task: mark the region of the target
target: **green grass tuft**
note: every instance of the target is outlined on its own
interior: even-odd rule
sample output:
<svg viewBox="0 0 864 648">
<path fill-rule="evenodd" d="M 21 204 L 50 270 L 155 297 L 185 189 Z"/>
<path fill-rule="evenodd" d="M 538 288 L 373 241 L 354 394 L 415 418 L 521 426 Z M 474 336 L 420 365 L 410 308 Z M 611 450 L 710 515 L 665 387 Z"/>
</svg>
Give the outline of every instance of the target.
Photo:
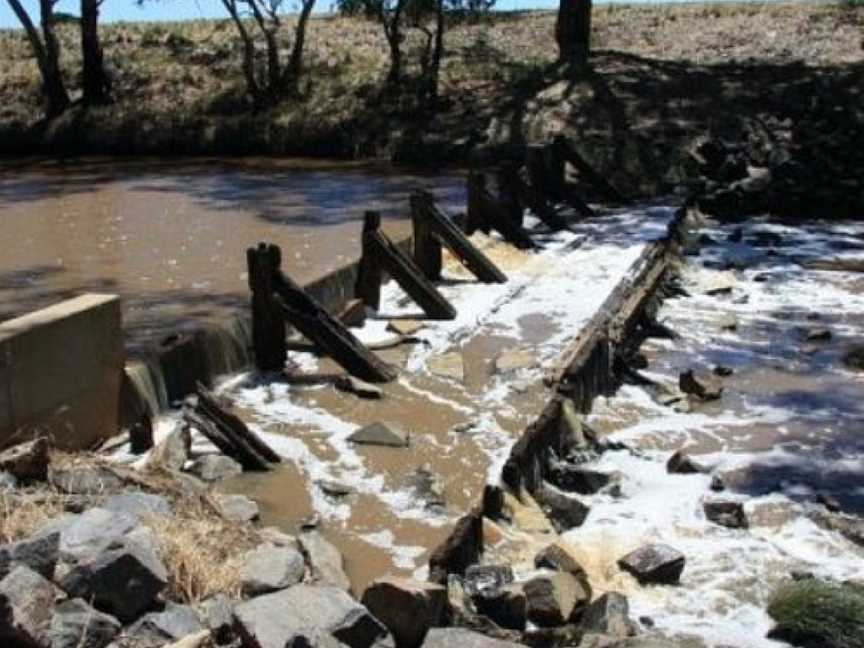
<svg viewBox="0 0 864 648">
<path fill-rule="evenodd" d="M 864 587 L 829 582 L 816 579 L 811 579 L 784 585 L 777 590 L 769 603 L 768 612 L 778 625 L 771 632 L 772 637 L 784 640 L 796 645 L 811 648 L 864 648 Z"/>
</svg>

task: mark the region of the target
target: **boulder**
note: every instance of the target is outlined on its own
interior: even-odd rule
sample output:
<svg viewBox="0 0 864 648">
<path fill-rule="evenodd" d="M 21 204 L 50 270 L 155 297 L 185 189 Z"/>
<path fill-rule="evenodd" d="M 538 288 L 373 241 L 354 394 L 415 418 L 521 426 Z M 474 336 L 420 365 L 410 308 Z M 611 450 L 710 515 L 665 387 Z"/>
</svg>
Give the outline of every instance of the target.
<svg viewBox="0 0 864 648">
<path fill-rule="evenodd" d="M 629 604 L 627 599 L 624 595 L 613 591 L 605 594 L 586 607 L 581 620 L 582 629 L 586 632 L 602 634 L 616 638 L 625 638 L 636 634 L 636 627 L 629 616 Z"/>
<path fill-rule="evenodd" d="M 513 583 L 514 575 L 511 567 L 504 565 L 470 565 L 465 571 L 463 586 L 466 594 L 470 597 L 474 597 L 493 594 L 505 585 Z"/>
<path fill-rule="evenodd" d="M 703 508 L 706 518 L 716 524 L 729 528 L 740 529 L 744 529 L 748 528 L 748 521 L 742 503 L 733 501 L 726 501 L 713 500 L 703 502 Z"/>
<path fill-rule="evenodd" d="M 522 585 L 512 583 L 500 587 L 495 591 L 478 595 L 473 598 L 474 606 L 478 613 L 487 617 L 499 627 L 514 630 L 522 631 L 526 628 L 527 614 L 527 597 Z"/>
<path fill-rule="evenodd" d="M 217 494 L 215 498 L 222 514 L 225 519 L 239 523 L 246 523 L 258 519 L 260 515 L 260 510 L 257 503 L 245 496 L 236 494 Z"/>
<path fill-rule="evenodd" d="M 380 422 L 376 422 L 358 429 L 348 437 L 348 441 L 359 444 L 392 447 L 408 447 L 409 443 L 409 433 L 400 429 Z"/>
<path fill-rule="evenodd" d="M 255 596 L 286 588 L 301 582 L 305 573 L 305 565 L 303 557 L 299 551 L 293 548 L 268 545 L 261 545 L 248 553 L 245 557 L 241 573 L 241 584 L 243 593 L 248 596 Z"/>
<path fill-rule="evenodd" d="M 578 579 L 572 574 L 564 572 L 558 572 L 550 574 L 538 576 L 525 583 L 523 587 L 527 602 L 527 619 L 539 626 L 546 627 L 563 625 L 572 619 L 575 612 L 579 611 L 591 600 L 591 592 L 586 582 Z"/>
<path fill-rule="evenodd" d="M 82 557 L 60 581 L 60 586 L 72 596 L 91 601 L 95 607 L 116 617 L 122 622 L 128 623 L 134 620 L 152 604 L 167 584 L 167 570 L 153 550 L 127 538 L 121 538 L 110 543 L 103 549 L 94 551 L 88 556 Z"/>
<path fill-rule="evenodd" d="M 548 483 L 544 483 L 542 487 L 534 494 L 542 510 L 558 533 L 562 533 L 570 529 L 581 526 L 590 511 L 589 507 L 573 496 L 562 492 Z"/>
<path fill-rule="evenodd" d="M 340 551 L 323 537 L 318 531 L 312 530 L 301 533 L 298 537 L 299 546 L 310 569 L 310 575 L 313 582 L 346 591 L 350 590 L 351 584 L 344 570 L 344 560 Z"/>
<path fill-rule="evenodd" d="M 160 648 L 167 643 L 177 641 L 189 635 L 201 632 L 205 627 L 194 608 L 187 605 L 180 605 L 168 603 L 163 611 L 146 614 L 128 628 L 124 634 L 129 637 L 137 648 Z"/>
<path fill-rule="evenodd" d="M 356 395 L 361 398 L 368 399 L 381 399 L 383 396 L 383 391 L 378 387 L 372 384 L 358 379 L 349 375 L 340 376 L 335 380 L 334 385 L 338 390 Z"/>
<path fill-rule="evenodd" d="M 522 644 L 514 642 L 492 638 L 482 634 L 461 628 L 434 628 L 429 631 L 421 648 L 521 648 Z"/>
<path fill-rule="evenodd" d="M 172 514 L 171 505 L 164 496 L 142 492 L 128 492 L 112 496 L 103 502 L 100 508 L 116 513 L 126 514 L 137 517 L 144 515 L 156 515 L 167 517 Z"/>
<path fill-rule="evenodd" d="M 566 547 L 558 543 L 553 543 L 538 552 L 534 559 L 534 564 L 536 568 L 570 573 L 580 579 L 587 579 L 587 575 L 583 567 Z"/>
<path fill-rule="evenodd" d="M 285 648 L 289 646 L 316 645 L 316 641 L 323 636 L 330 635 L 350 648 L 368 648 L 388 634 L 386 628 L 343 590 L 332 587 L 323 587 L 301 584 L 279 592 L 258 597 L 237 605 L 234 612 L 235 624 L 245 648 Z"/>
<path fill-rule="evenodd" d="M 104 466 L 83 466 L 58 469 L 52 469 L 48 478 L 54 487 L 67 494 L 88 495 L 99 495 L 117 492 L 123 489 L 124 481 L 111 469 Z"/>
<path fill-rule="evenodd" d="M 449 352 L 432 358 L 427 361 L 427 365 L 431 373 L 437 376 L 461 382 L 464 380 L 464 364 L 461 352 Z"/>
<path fill-rule="evenodd" d="M 0 452 L 0 471 L 10 474 L 18 481 L 23 483 L 44 482 L 48 478 L 49 454 L 49 445 L 47 439 L 39 438 L 31 441 L 19 444 Z"/>
<path fill-rule="evenodd" d="M 618 565 L 625 571 L 632 574 L 641 584 L 677 584 L 684 569 L 685 559 L 684 555 L 668 545 L 660 544 L 649 544 L 641 547 L 625 556 L 618 561 Z"/>
<path fill-rule="evenodd" d="M 608 473 L 574 465 L 566 462 L 557 461 L 552 463 L 545 477 L 554 485 L 565 492 L 573 492 L 585 495 L 594 494 L 615 482 L 620 482 L 620 474 Z"/>
<path fill-rule="evenodd" d="M 679 450 L 674 453 L 667 462 L 666 467 L 668 473 L 673 474 L 689 474 L 706 473 L 710 471 L 707 468 L 701 465 L 690 456 L 682 451 Z"/>
<path fill-rule="evenodd" d="M 447 588 L 441 585 L 425 582 L 421 582 L 394 576 L 387 576 L 373 582 L 364 592 L 361 602 L 373 616 L 386 626 L 395 639 L 396 648 L 417 648 L 421 646 L 429 629 L 443 623 L 446 617 L 447 605 Z"/>
<path fill-rule="evenodd" d="M 723 391 L 723 387 L 717 377 L 711 374 L 691 369 L 680 374 L 679 379 L 679 389 L 683 392 L 694 396 L 703 401 L 715 400 L 720 398 Z"/>
<path fill-rule="evenodd" d="M 0 579 L 5 578 L 15 567 L 23 565 L 49 580 L 53 579 L 55 568 L 59 559 L 60 535 L 57 531 L 38 535 L 13 543 L 0 546 Z"/>
<path fill-rule="evenodd" d="M 74 562 L 79 556 L 90 553 L 135 529 L 139 522 L 137 517 L 128 513 L 114 512 L 98 507 L 90 509 L 79 515 L 66 514 L 50 520 L 41 527 L 37 535 L 40 536 L 56 532 L 60 534 L 60 555 L 63 560 Z"/>
<path fill-rule="evenodd" d="M 26 566 L 18 566 L 0 581 L 0 645 L 4 646 L 28 648 L 47 648 L 50 644 L 50 625 L 54 610 L 57 593 L 54 584 Z"/>
<path fill-rule="evenodd" d="M 116 618 L 98 611 L 81 599 L 76 598 L 61 602 L 56 606 L 50 628 L 51 648 L 105 648 L 120 632 L 123 626 Z"/>
<path fill-rule="evenodd" d="M 208 454 L 197 458 L 191 465 L 187 471 L 206 482 L 215 482 L 242 474 L 243 470 L 242 466 L 232 458 L 222 455 Z"/>
</svg>

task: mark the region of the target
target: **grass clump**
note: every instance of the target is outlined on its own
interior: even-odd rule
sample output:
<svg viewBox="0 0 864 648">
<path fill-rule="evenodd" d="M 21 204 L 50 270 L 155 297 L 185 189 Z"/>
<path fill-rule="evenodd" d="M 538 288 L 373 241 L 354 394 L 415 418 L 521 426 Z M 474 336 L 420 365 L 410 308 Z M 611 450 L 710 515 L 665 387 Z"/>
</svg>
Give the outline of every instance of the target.
<svg viewBox="0 0 864 648">
<path fill-rule="evenodd" d="M 850 584 L 843 584 L 814 579 L 810 579 L 782 585 L 774 594 L 767 611 L 777 624 L 768 636 L 807 648 L 864 648 L 864 587 Z"/>
</svg>

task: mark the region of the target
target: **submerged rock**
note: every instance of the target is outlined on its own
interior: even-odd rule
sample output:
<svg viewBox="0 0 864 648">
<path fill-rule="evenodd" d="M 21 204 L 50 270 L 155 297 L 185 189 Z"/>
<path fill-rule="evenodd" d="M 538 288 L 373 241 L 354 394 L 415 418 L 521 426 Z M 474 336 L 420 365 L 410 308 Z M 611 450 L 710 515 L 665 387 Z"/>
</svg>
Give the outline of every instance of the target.
<svg viewBox="0 0 864 648">
<path fill-rule="evenodd" d="M 359 429 L 353 433 L 348 437 L 348 441 L 359 444 L 368 445 L 373 445 L 389 447 L 408 447 L 410 438 L 408 432 L 381 422 L 375 422 Z"/>
<path fill-rule="evenodd" d="M 695 371 L 691 369 L 680 374 L 679 379 L 679 387 L 682 392 L 695 396 L 703 401 L 715 400 L 720 398 L 724 388 L 715 375 Z"/>
<path fill-rule="evenodd" d="M 847 367 L 856 371 L 864 371 L 864 347 L 856 347 L 846 352 L 843 358 L 843 362 Z"/>
<path fill-rule="evenodd" d="M 415 498 L 424 503 L 426 508 L 439 510 L 444 508 L 446 504 L 444 485 L 442 478 L 433 472 L 428 464 L 417 468 L 406 478 L 406 485 L 412 492 Z"/>
<path fill-rule="evenodd" d="M 659 544 L 645 545 L 621 558 L 617 563 L 621 568 L 631 574 L 642 584 L 677 584 L 685 565 L 685 556 L 669 545 Z"/>
<path fill-rule="evenodd" d="M 616 482 L 620 482 L 621 478 L 620 473 L 608 473 L 563 462 L 553 462 L 548 471 L 546 477 L 556 487 L 564 491 L 587 495 L 594 494 Z"/>
<path fill-rule="evenodd" d="M 689 474 L 706 473 L 710 471 L 687 454 L 679 450 L 674 453 L 667 462 L 666 467 L 668 473 L 673 474 Z"/>
<path fill-rule="evenodd" d="M 208 454 L 200 457 L 193 462 L 188 471 L 192 474 L 206 482 L 215 482 L 242 474 L 243 470 L 242 466 L 232 458 L 222 455 Z"/>
<path fill-rule="evenodd" d="M 375 618 L 385 625 L 395 639 L 396 648 L 416 648 L 422 644 L 430 628 L 439 625 L 444 621 L 447 605 L 447 588 L 441 585 L 425 582 L 421 582 L 394 576 L 387 576 L 372 583 L 363 594 L 361 602 Z"/>
</svg>

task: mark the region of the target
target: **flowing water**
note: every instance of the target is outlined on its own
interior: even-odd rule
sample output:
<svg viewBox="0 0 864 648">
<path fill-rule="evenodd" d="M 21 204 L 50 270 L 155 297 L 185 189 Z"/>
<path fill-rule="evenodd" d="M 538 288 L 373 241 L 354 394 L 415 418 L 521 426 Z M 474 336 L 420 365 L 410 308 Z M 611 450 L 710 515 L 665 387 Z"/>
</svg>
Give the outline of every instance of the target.
<svg viewBox="0 0 864 648">
<path fill-rule="evenodd" d="M 0 162 L 0 221 L 3 231 L 0 258 L 0 321 L 87 291 L 118 293 L 123 299 L 124 326 L 131 349 L 209 320 L 230 323 L 236 310 L 248 306 L 245 248 L 264 240 L 282 246 L 284 269 L 302 284 L 357 258 L 364 210 L 381 210 L 385 228 L 395 237 L 409 233 L 408 193 L 415 187 L 430 189 L 446 204 L 464 204 L 463 181 L 457 174 L 426 176 L 397 173 L 382 165 L 269 158 L 131 159 L 99 158 L 47 161 Z"/>
</svg>

